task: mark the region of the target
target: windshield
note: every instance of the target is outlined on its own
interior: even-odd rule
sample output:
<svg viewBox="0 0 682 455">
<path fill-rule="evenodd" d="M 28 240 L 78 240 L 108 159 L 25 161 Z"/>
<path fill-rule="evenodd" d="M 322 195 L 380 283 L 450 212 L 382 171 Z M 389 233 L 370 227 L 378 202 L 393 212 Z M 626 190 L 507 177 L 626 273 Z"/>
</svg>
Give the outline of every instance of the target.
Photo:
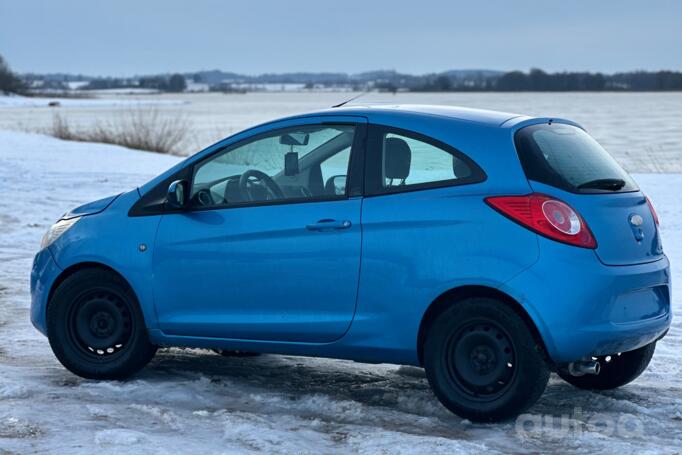
<svg viewBox="0 0 682 455">
<path fill-rule="evenodd" d="M 638 187 L 632 179 L 600 144 L 583 130 L 575 126 L 555 123 L 526 126 L 515 134 L 515 145 L 525 172 L 528 179 L 573 192 L 582 193 L 600 193 L 637 191 Z"/>
</svg>

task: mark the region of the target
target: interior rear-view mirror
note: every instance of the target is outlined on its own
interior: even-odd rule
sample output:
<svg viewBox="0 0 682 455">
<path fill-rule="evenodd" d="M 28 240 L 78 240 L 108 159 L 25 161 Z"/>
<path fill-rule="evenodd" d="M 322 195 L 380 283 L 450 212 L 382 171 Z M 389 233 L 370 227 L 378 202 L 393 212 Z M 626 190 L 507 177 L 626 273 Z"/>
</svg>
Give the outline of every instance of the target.
<svg viewBox="0 0 682 455">
<path fill-rule="evenodd" d="M 280 136 L 280 144 L 294 146 L 304 146 L 308 144 L 309 140 L 309 134 L 301 132 L 290 132 L 292 133 L 287 133 Z"/>
</svg>

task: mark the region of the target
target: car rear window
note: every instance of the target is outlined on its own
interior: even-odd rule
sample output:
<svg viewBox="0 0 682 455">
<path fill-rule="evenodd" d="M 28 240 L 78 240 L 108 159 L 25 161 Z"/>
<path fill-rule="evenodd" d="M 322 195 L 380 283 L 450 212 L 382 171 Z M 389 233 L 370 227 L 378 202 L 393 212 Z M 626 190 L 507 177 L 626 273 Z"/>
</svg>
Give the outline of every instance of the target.
<svg viewBox="0 0 682 455">
<path fill-rule="evenodd" d="M 638 191 L 637 185 L 627 173 L 601 145 L 582 129 L 571 125 L 556 123 L 546 123 L 524 127 L 515 134 L 515 145 L 523 168 L 528 179 L 549 185 L 572 192 L 583 193 L 600 193 Z"/>
</svg>

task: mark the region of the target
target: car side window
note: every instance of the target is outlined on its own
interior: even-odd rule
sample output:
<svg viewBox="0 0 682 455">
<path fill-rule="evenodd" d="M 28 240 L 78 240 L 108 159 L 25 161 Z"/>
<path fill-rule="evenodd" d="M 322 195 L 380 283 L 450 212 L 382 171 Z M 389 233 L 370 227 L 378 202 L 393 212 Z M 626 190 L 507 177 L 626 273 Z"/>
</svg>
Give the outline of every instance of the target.
<svg viewBox="0 0 682 455">
<path fill-rule="evenodd" d="M 368 178 L 374 178 L 374 182 L 369 185 L 370 193 L 385 193 L 405 190 L 470 183 L 484 180 L 485 176 L 478 166 L 466 156 L 451 147 L 421 135 L 400 130 L 395 130 L 385 127 L 375 127 L 371 141 L 371 146 L 374 150 L 374 159 L 379 161 L 374 177 L 368 172 Z"/>
<path fill-rule="evenodd" d="M 383 182 L 384 188 L 432 182 L 446 181 L 470 176 L 472 171 L 463 160 L 436 146 L 426 142 L 395 133 L 387 133 L 383 135 L 382 148 Z"/>
<path fill-rule="evenodd" d="M 325 191 L 329 194 L 336 195 L 345 194 L 348 169 L 350 158 L 351 147 L 350 146 L 331 156 L 320 163 L 320 169 L 322 174 L 322 178 L 325 183 Z"/>
<path fill-rule="evenodd" d="M 190 202 L 195 207 L 216 207 L 288 200 L 305 200 L 331 196 L 340 196 L 346 193 L 327 193 L 321 163 L 330 163 L 326 166 L 328 173 L 338 172 L 341 176 L 347 173 L 355 130 L 354 125 L 308 125 L 278 130 L 237 144 L 215 154 L 195 166 L 190 193 Z"/>
</svg>

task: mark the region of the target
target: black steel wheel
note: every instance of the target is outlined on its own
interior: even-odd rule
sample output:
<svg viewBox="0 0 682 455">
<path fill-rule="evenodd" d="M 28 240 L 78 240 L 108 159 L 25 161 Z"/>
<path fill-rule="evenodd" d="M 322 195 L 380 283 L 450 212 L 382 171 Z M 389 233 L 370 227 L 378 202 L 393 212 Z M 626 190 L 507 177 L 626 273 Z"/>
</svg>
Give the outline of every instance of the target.
<svg viewBox="0 0 682 455">
<path fill-rule="evenodd" d="M 53 351 L 62 364 L 72 372 L 82 377 L 100 379 L 122 379 L 136 372 L 147 364 L 157 349 L 149 341 L 144 319 L 134 293 L 128 284 L 119 275 L 107 270 L 94 268 L 79 271 L 68 277 L 58 286 L 49 302 L 47 312 L 48 338 Z"/>
<path fill-rule="evenodd" d="M 133 328 L 132 312 L 128 302 L 120 296 L 107 290 L 94 290 L 83 295 L 73 304 L 68 316 L 68 333 L 72 342 L 82 350 L 83 354 L 91 356 L 95 359 L 116 355 L 124 349 L 130 340 Z"/>
<path fill-rule="evenodd" d="M 515 356 L 513 343 L 506 331 L 494 321 L 485 319 L 473 320 L 449 337 L 446 348 L 442 353 L 445 357 L 442 362 L 447 365 L 450 378 L 458 386 L 458 390 L 472 400 L 485 401 L 493 400 L 503 394 L 511 382 L 516 372 Z"/>
<path fill-rule="evenodd" d="M 426 335 L 423 353 L 425 372 L 436 397 L 451 411 L 473 421 L 501 421 L 516 416 L 534 404 L 544 391 L 549 377 L 549 369 L 545 361 L 542 347 L 534 337 L 531 329 L 519 314 L 506 303 L 490 298 L 470 298 L 453 304 L 444 310 L 431 324 Z"/>
</svg>

